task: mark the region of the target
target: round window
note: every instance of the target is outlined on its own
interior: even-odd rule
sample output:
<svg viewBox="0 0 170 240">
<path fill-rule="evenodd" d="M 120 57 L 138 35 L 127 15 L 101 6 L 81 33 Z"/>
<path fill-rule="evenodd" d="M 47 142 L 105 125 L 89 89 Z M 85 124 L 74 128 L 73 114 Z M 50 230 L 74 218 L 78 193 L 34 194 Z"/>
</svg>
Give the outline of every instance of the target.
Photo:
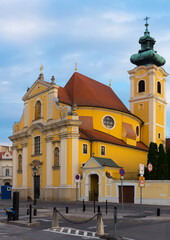
<svg viewBox="0 0 170 240">
<path fill-rule="evenodd" d="M 114 119 L 110 116 L 105 116 L 103 119 L 103 124 L 106 128 L 111 129 L 113 128 L 115 123 L 114 124 Z"/>
</svg>

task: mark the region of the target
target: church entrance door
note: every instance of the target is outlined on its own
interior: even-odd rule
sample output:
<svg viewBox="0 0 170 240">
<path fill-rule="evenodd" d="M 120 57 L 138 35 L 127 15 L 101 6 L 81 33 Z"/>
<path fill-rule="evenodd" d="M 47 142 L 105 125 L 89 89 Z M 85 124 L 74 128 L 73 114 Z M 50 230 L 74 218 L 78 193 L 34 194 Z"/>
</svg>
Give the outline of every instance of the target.
<svg viewBox="0 0 170 240">
<path fill-rule="evenodd" d="M 98 197 L 99 191 L 98 186 L 99 178 L 97 174 L 93 174 L 91 175 L 90 176 L 90 181 L 91 179 L 90 184 L 89 199 L 91 201 L 98 201 Z"/>
</svg>

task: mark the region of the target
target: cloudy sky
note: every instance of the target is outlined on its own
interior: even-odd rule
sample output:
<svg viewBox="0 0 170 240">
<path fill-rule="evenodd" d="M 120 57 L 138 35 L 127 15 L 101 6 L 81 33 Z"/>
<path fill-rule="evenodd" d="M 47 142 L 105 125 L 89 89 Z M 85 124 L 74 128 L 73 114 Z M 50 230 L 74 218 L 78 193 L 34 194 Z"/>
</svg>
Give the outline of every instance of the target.
<svg viewBox="0 0 170 240">
<path fill-rule="evenodd" d="M 12 135 L 12 129 L 14 122 L 19 122 L 23 111 L 23 103 L 22 98 L 26 92 L 27 88 L 31 86 L 38 77 L 40 70 L 40 64 L 44 66 L 43 74 L 46 81 L 50 81 L 52 74 L 56 79 L 56 83 L 60 86 L 64 86 L 74 72 L 74 66 L 76 61 L 78 64 L 78 72 L 92 78 L 105 84 L 109 84 L 109 79 L 112 79 L 112 88 L 129 109 L 130 85 L 129 76 L 127 72 L 135 67 L 129 60 L 131 55 L 137 52 L 140 47 L 138 41 L 143 34 L 145 29 L 143 20 L 146 16 L 150 16 L 149 23 L 149 30 L 151 34 L 156 40 L 155 50 L 167 60 L 164 66 L 165 71 L 170 73 L 170 0 L 164 0 L 90 0 L 0 0 L 0 104 L 1 108 L 0 125 L 0 144 L 10 144 L 8 136 Z M 167 79 L 167 137 L 170 137 L 170 76 Z"/>
</svg>

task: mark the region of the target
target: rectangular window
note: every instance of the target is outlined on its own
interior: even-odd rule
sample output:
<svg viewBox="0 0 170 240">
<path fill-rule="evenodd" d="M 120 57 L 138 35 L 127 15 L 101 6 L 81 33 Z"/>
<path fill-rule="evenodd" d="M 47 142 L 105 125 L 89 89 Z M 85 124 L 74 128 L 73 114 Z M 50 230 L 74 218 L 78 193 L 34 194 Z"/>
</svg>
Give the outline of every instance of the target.
<svg viewBox="0 0 170 240">
<path fill-rule="evenodd" d="M 143 104 L 139 104 L 138 107 L 139 110 L 143 110 L 144 108 L 144 104 L 142 103 Z"/>
<path fill-rule="evenodd" d="M 87 154 L 87 144 L 83 144 L 83 154 Z"/>
<path fill-rule="evenodd" d="M 9 176 L 9 169 L 6 169 L 6 171 L 5 175 L 8 176 Z"/>
<path fill-rule="evenodd" d="M 161 139 L 161 133 L 158 133 L 158 139 Z"/>
<path fill-rule="evenodd" d="M 35 155 L 39 155 L 40 153 L 40 136 L 36 136 L 38 137 L 35 137 Z"/>
<path fill-rule="evenodd" d="M 105 155 L 105 146 L 101 146 L 101 155 Z"/>
</svg>

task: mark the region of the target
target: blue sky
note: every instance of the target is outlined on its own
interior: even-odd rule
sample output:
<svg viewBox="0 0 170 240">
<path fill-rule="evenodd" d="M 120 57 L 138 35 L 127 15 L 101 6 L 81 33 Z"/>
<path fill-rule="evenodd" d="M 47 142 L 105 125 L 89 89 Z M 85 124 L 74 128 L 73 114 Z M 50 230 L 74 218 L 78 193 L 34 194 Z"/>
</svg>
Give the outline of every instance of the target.
<svg viewBox="0 0 170 240">
<path fill-rule="evenodd" d="M 56 79 L 56 83 L 60 86 L 64 86 L 74 72 L 74 66 L 76 61 L 78 64 L 78 72 L 94 79 L 108 85 L 111 78 L 112 80 L 112 88 L 129 109 L 130 87 L 130 81 L 127 71 L 132 69 L 136 66 L 131 64 L 129 59 L 132 54 L 137 53 L 140 47 L 138 40 L 143 35 L 145 28 L 143 19 L 149 15 L 149 29 L 151 36 L 156 39 L 155 50 L 166 59 L 166 64 L 163 66 L 166 72 L 170 73 L 170 0 L 118 0 L 24 0 L 0 0 L 0 104 L 1 108 L 0 127 L 0 144 L 10 144 L 8 136 L 12 135 L 12 129 L 14 122 L 19 122 L 23 111 L 23 103 L 22 98 L 26 92 L 27 88 L 31 86 L 38 77 L 40 70 L 40 64 L 44 66 L 43 73 L 46 81 L 50 81 L 52 74 Z M 170 76 L 167 79 L 167 137 L 170 137 Z"/>
</svg>

